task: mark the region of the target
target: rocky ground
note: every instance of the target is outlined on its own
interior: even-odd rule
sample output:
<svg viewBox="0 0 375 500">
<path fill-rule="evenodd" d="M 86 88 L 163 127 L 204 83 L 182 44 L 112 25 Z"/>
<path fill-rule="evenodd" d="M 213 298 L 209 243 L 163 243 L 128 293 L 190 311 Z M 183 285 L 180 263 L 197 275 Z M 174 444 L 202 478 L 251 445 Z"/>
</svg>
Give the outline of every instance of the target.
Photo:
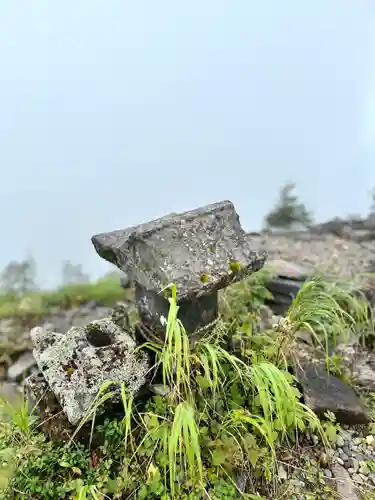
<svg viewBox="0 0 375 500">
<path fill-rule="evenodd" d="M 303 436 L 297 447 L 292 446 L 279 454 L 278 475 L 282 482 L 281 489 L 286 498 L 294 500 L 330 499 L 337 498 L 333 492 L 336 489 L 344 500 L 375 499 L 375 426 L 340 425 L 333 423 L 332 428 L 336 440 L 331 451 L 325 448 L 319 441 L 317 436 Z M 358 346 L 341 345 L 347 369 L 354 366 L 353 374 L 359 393 L 361 388 L 367 393 L 375 388 L 375 355 L 365 349 L 358 352 Z M 12 363 L 7 368 L 3 364 L 2 389 L 4 394 L 15 402 L 22 392 L 22 379 L 25 373 L 37 371 L 35 361 L 29 349 L 17 355 L 13 355 Z M 94 304 L 66 311 L 53 311 L 46 321 L 55 325 L 56 329 L 65 333 L 70 327 L 86 324 L 90 321 L 105 317 L 110 309 Z M 261 329 L 268 328 L 281 318 L 265 305 L 262 311 L 262 320 Z M 0 323 L 0 330 L 3 336 L 10 336 L 15 324 L 10 321 L 2 319 Z M 28 331 L 21 333 L 21 338 L 26 339 Z M 302 342 L 301 347 L 308 349 L 309 345 Z M 280 484 L 277 489 L 280 493 Z"/>
<path fill-rule="evenodd" d="M 339 498 L 346 500 L 366 500 L 375 499 L 375 424 L 360 425 L 362 412 L 370 416 L 370 420 L 374 420 L 375 400 L 375 352 L 353 342 L 338 345 L 334 352 L 340 357 L 340 368 L 360 399 L 359 407 L 355 398 L 349 397 L 348 405 L 343 399 L 336 404 L 337 393 L 331 392 L 332 401 L 325 402 L 329 412 L 330 408 L 335 412 L 345 406 L 349 413 L 339 415 L 338 420 L 350 422 L 350 424 L 341 424 L 336 420 L 326 422 L 326 430 L 332 436 L 331 449 L 327 449 L 316 435 L 304 434 L 298 443 L 281 452 L 279 456 L 278 475 L 283 481 L 285 498 L 296 500 L 330 499 Z M 299 339 L 297 348 L 301 360 L 305 358 L 319 357 L 310 342 L 310 337 L 304 333 Z M 280 319 L 269 308 L 262 313 L 263 328 L 267 328 Z M 317 404 L 313 398 L 309 402 L 310 408 L 316 405 L 315 412 L 319 409 L 326 395 L 317 393 Z"/>
<path fill-rule="evenodd" d="M 309 444 L 304 441 L 302 462 L 300 449 L 286 452 L 279 462 L 279 476 L 284 477 L 286 497 L 295 499 L 332 498 L 332 489 L 336 489 L 340 498 L 351 500 L 362 498 L 367 500 L 375 498 L 375 427 L 338 426 L 336 443 L 329 453 L 318 444 L 317 436 L 312 436 Z M 277 261 L 281 259 L 294 264 L 296 274 L 322 272 L 326 275 L 364 281 L 369 284 L 373 279 L 369 274 L 375 271 L 375 240 L 373 227 L 365 228 L 360 223 L 357 229 L 344 221 L 333 221 L 312 231 L 283 231 L 264 234 L 254 233 L 250 234 L 255 250 L 264 249 L 268 251 L 269 261 Z M 375 354 L 370 350 L 349 344 L 339 346 L 337 351 L 350 375 L 351 382 L 355 387 L 357 392 L 372 405 L 375 401 L 373 394 L 375 390 Z M 288 293 L 288 286 L 274 289 Z M 270 323 L 278 319 L 269 313 Z M 320 474 L 320 480 L 317 481 L 316 469 Z M 282 293 L 279 302 L 283 302 Z M 295 274 L 292 268 L 291 275 Z"/>
<path fill-rule="evenodd" d="M 372 262 L 375 258 L 375 240 L 371 241 L 361 242 L 344 239 L 332 234 L 313 234 L 306 232 L 287 233 L 256 234 L 250 235 L 256 249 L 263 248 L 267 250 L 269 254 L 269 259 L 282 259 L 293 262 L 305 267 L 341 277 L 350 276 L 356 276 L 360 273 L 367 273 L 374 270 Z"/>
<path fill-rule="evenodd" d="M 325 449 L 316 436 L 303 436 L 300 443 L 282 451 L 279 456 L 278 475 L 283 485 L 283 498 L 299 500 L 322 499 L 339 498 L 350 500 L 366 500 L 375 499 L 375 426 L 358 426 L 351 423 L 340 425 L 332 421 L 333 446 L 331 450 Z M 331 232 L 321 230 L 320 232 L 305 232 L 262 234 L 250 234 L 255 249 L 265 248 L 268 252 L 270 261 L 281 259 L 304 267 L 298 269 L 298 274 L 308 273 L 317 269 L 331 275 L 359 277 L 358 275 L 372 270 L 375 253 L 375 241 L 364 237 L 363 229 L 360 235 L 354 231 L 338 235 Z M 36 364 L 30 348 L 29 329 L 13 318 L 2 318 L 0 322 L 0 380 L 2 380 L 2 392 L 12 400 L 17 399 L 22 389 L 21 382 L 25 374 L 36 371 Z M 350 375 L 350 379 L 370 411 L 375 407 L 375 355 L 366 348 L 348 344 L 338 348 L 345 369 Z M 81 307 L 62 311 L 56 308 L 41 322 L 52 324 L 55 331 L 65 333 L 73 326 L 80 326 L 108 315 L 109 308 L 94 302 Z M 268 328 L 280 319 L 280 311 L 264 306 L 261 328 Z M 304 339 L 300 343 L 308 350 L 309 346 Z"/>
</svg>

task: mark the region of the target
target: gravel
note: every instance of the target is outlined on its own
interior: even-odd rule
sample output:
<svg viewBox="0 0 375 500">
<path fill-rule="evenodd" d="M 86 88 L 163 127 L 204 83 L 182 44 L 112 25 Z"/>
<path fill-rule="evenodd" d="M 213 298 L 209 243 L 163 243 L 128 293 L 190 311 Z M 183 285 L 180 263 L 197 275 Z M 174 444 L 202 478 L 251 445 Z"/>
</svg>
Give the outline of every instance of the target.
<svg viewBox="0 0 375 500">
<path fill-rule="evenodd" d="M 281 483 L 285 485 L 285 489 L 288 493 L 288 498 L 302 500 L 309 500 L 313 498 L 332 500 L 336 498 L 335 491 L 339 493 L 341 500 L 366 500 L 375 498 L 375 436 L 367 429 L 355 429 L 345 426 L 341 426 L 336 442 L 331 449 L 325 449 L 321 442 L 314 435 L 305 437 L 302 445 L 300 444 L 293 450 L 291 459 L 287 462 L 281 460 L 278 467 Z"/>
<path fill-rule="evenodd" d="M 253 246 L 255 250 L 264 249 L 268 251 L 269 259 L 282 259 L 294 262 L 313 270 L 318 270 L 333 275 L 343 277 L 350 276 L 354 277 L 361 273 L 369 272 L 369 263 L 375 256 L 375 241 L 363 243 L 342 239 L 329 234 L 321 235 L 295 234 L 289 233 L 286 235 L 275 235 L 271 234 L 265 235 L 250 235 Z"/>
</svg>

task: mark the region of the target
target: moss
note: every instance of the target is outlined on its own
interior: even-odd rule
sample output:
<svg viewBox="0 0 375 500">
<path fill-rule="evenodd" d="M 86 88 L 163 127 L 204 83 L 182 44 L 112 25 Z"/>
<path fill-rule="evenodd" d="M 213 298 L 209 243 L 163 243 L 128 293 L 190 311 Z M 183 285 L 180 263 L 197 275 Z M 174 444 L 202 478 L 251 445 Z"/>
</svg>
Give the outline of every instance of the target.
<svg viewBox="0 0 375 500">
<path fill-rule="evenodd" d="M 208 282 L 209 281 L 209 277 L 208 274 L 204 273 L 206 274 L 202 274 L 200 277 L 201 284 L 202 282 L 203 284 Z"/>
<path fill-rule="evenodd" d="M 241 268 L 241 264 L 240 263 L 236 261 L 231 261 L 229 265 L 229 270 L 233 273 L 235 274 L 240 272 Z"/>
</svg>

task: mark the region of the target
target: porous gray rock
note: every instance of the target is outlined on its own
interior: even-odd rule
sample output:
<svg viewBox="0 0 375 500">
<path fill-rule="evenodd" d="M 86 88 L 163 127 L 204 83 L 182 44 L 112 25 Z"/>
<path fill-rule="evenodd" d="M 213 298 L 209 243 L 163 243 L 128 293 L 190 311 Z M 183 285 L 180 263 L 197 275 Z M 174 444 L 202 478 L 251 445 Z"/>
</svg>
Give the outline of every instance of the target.
<svg viewBox="0 0 375 500">
<path fill-rule="evenodd" d="M 64 335 L 54 332 L 42 327 L 35 327 L 30 333 L 34 346 L 34 356 L 41 371 L 46 381 L 56 396 L 70 423 L 76 425 L 85 416 L 92 405 L 103 382 L 107 381 L 124 382 L 129 392 L 136 394 L 145 383 L 147 374 L 150 367 L 147 354 L 143 351 L 136 351 L 137 343 L 131 334 L 122 328 L 110 317 L 94 321 L 83 327 L 73 327 Z M 96 413 L 102 412 L 100 407 Z"/>
<path fill-rule="evenodd" d="M 266 251 L 255 252 L 251 245 L 251 240 L 241 227 L 238 215 L 231 201 L 225 201 L 180 214 L 172 214 L 153 221 L 126 229 L 94 235 L 91 241 L 100 256 L 115 265 L 126 274 L 134 285 L 137 307 L 142 321 L 148 326 L 154 329 L 160 328 L 161 316 L 167 316 L 170 303 L 161 291 L 172 282 L 177 288 L 177 300 L 180 306 L 180 318 L 185 324 L 187 331 L 191 333 L 213 321 L 217 316 L 217 291 L 244 278 L 262 267 L 266 259 Z"/>
<path fill-rule="evenodd" d="M 82 427 L 77 434 L 76 427 L 71 424 L 52 390 L 49 386 L 41 372 L 37 371 L 28 377 L 25 381 L 24 388 L 23 388 L 25 396 L 28 401 L 28 408 L 37 412 L 40 418 L 40 428 L 48 438 L 55 442 L 67 441 L 71 439 L 76 432 L 78 437 L 89 435 L 91 426 L 90 422 Z"/>
</svg>

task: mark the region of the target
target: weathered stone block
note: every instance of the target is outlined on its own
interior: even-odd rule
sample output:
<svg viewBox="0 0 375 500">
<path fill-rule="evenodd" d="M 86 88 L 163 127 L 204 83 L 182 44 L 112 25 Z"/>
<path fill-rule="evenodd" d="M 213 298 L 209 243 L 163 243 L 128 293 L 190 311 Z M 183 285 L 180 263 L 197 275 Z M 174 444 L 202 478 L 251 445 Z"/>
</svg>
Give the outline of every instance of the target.
<svg viewBox="0 0 375 500">
<path fill-rule="evenodd" d="M 91 406 L 103 382 L 110 380 L 124 382 L 131 393 L 137 393 L 146 381 L 146 376 L 149 369 L 149 359 L 146 353 L 142 351 L 136 351 L 137 345 L 133 337 L 110 317 L 94 321 L 83 327 L 73 327 L 64 336 L 41 327 L 34 328 L 30 333 L 35 348 L 33 352 L 39 368 L 52 391 L 56 396 L 70 423 L 76 425 L 84 417 Z M 100 408 L 96 412 L 99 413 L 104 409 Z"/>
<path fill-rule="evenodd" d="M 319 364 L 310 362 L 300 361 L 299 365 L 296 370 L 296 375 L 298 380 L 302 387 L 305 403 L 312 410 L 322 418 L 327 411 L 331 411 L 335 415 L 338 422 L 344 424 L 366 424 L 369 420 L 367 415 L 358 397 L 352 388 L 336 377 L 327 373 L 325 369 Z"/>
<path fill-rule="evenodd" d="M 267 261 L 267 268 L 269 268 L 272 274 L 276 275 L 280 278 L 284 278 L 290 280 L 302 282 L 308 279 L 311 273 L 305 268 L 294 262 L 286 261 L 282 259 L 275 259 Z"/>
<path fill-rule="evenodd" d="M 225 201 L 180 214 L 172 214 L 153 221 L 126 229 L 96 235 L 92 237 L 92 242 L 99 255 L 125 272 L 135 286 L 137 304 L 142 321 L 153 327 L 159 324 L 160 316 L 165 315 L 168 310 L 168 301 L 160 291 L 173 282 L 177 287 L 177 300 L 181 307 L 180 317 L 190 324 L 185 327 L 191 332 L 213 320 L 217 314 L 216 295 L 218 290 L 244 278 L 262 267 L 266 258 L 266 252 L 255 252 L 251 246 L 251 240 L 241 227 L 238 216 L 231 201 Z M 202 312 L 207 315 L 204 321 Z M 212 295 L 209 299 L 202 297 Z"/>
</svg>

